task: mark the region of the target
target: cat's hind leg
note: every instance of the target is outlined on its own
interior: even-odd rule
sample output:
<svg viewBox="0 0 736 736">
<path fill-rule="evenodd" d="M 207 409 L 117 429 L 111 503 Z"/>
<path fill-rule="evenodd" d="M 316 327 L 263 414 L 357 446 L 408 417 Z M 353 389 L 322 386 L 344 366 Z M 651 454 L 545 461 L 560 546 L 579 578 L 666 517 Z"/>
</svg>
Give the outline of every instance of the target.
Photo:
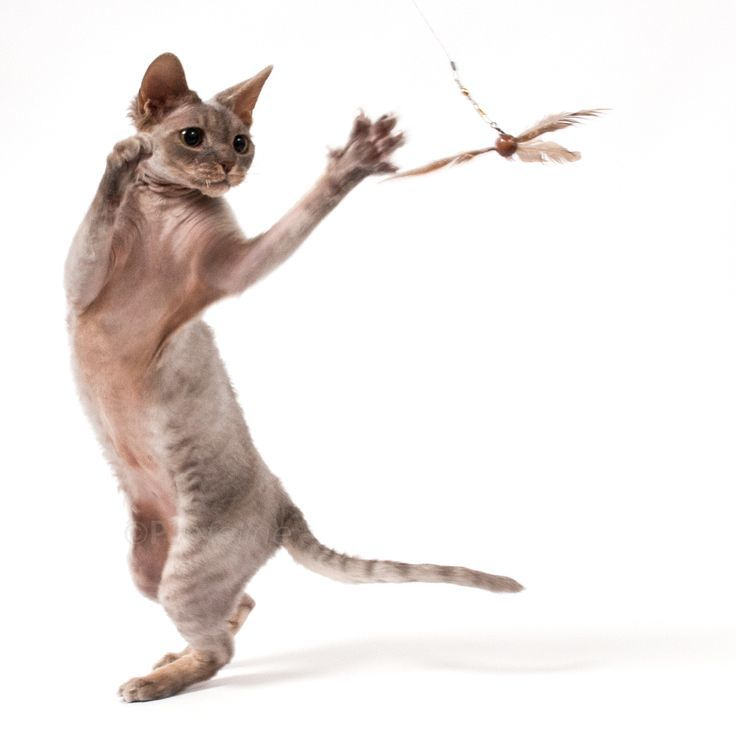
<svg viewBox="0 0 736 736">
<path fill-rule="evenodd" d="M 228 620 L 228 625 L 230 628 L 232 634 L 235 635 L 242 627 L 251 612 L 255 606 L 255 602 L 253 598 L 246 593 L 244 593 L 235 611 Z"/>
<path fill-rule="evenodd" d="M 170 519 L 161 514 L 159 509 L 138 506 L 132 509 L 132 542 L 129 561 L 132 576 L 135 584 L 142 593 L 153 600 L 157 600 L 159 587 L 163 569 L 167 559 L 172 532 Z"/>
<path fill-rule="evenodd" d="M 209 679 L 232 658 L 233 640 L 227 620 L 236 603 L 244 582 L 223 583 L 215 568 L 221 566 L 207 554 L 180 556 L 184 564 L 172 573 L 168 564 L 159 589 L 159 600 L 189 645 L 188 651 L 177 659 L 161 666 L 144 676 L 130 679 L 119 688 L 119 695 L 127 702 L 145 701 L 169 697 L 195 683 Z"/>
<path fill-rule="evenodd" d="M 251 612 L 255 606 L 255 601 L 250 595 L 244 593 L 234 612 L 227 620 L 228 626 L 230 631 L 233 636 L 240 630 Z M 155 670 L 165 665 L 175 661 L 191 652 L 191 647 L 187 647 L 179 652 L 173 652 L 165 654 L 154 666 Z"/>
<path fill-rule="evenodd" d="M 212 513 L 214 504 L 184 502 L 177 532 L 171 546 L 158 591 L 158 599 L 189 645 L 189 650 L 180 657 L 161 666 L 143 677 L 133 678 L 121 686 L 119 694 L 127 702 L 150 700 L 171 696 L 193 684 L 210 678 L 231 659 L 234 650 L 233 629 L 242 623 L 252 607 L 250 596 L 243 603 L 242 592 L 247 582 L 276 549 L 278 544 L 268 526 L 252 513 L 252 506 L 263 501 L 254 494 L 249 494 L 236 503 L 230 504 L 226 512 L 215 506 L 215 518 L 206 515 Z"/>
<path fill-rule="evenodd" d="M 204 594 L 198 600 L 188 599 L 190 613 L 173 612 L 167 604 L 162 580 L 160 599 L 182 634 L 189 643 L 189 647 L 182 656 L 156 669 L 142 677 L 134 677 L 123 684 L 118 691 L 121 698 L 127 702 L 145 701 L 169 697 L 195 683 L 209 679 L 231 659 L 233 651 L 233 638 L 227 622 L 227 613 L 214 616 L 207 610 L 208 602 Z"/>
</svg>

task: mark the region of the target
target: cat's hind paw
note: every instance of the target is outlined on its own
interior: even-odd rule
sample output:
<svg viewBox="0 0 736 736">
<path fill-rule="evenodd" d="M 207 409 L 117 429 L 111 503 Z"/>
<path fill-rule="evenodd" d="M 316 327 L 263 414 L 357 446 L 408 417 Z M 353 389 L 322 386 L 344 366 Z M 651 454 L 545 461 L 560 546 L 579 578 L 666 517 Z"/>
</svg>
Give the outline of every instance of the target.
<svg viewBox="0 0 736 736">
<path fill-rule="evenodd" d="M 142 677 L 137 677 L 129 680 L 119 687 L 118 694 L 124 702 L 141 702 L 158 698 L 156 694 L 157 689 L 154 682 L 149 679 Z"/>
<path fill-rule="evenodd" d="M 191 651 L 191 647 L 186 647 L 185 649 L 179 652 L 170 652 L 166 654 L 153 665 L 153 670 L 158 669 L 166 665 L 176 661 L 187 654 Z"/>
<path fill-rule="evenodd" d="M 154 670 L 144 677 L 136 677 L 129 680 L 122 685 L 117 692 L 124 702 L 141 702 L 169 697 L 178 693 L 192 684 L 211 678 L 221 668 L 223 661 L 200 651 L 192 650 L 185 655 Z"/>
</svg>

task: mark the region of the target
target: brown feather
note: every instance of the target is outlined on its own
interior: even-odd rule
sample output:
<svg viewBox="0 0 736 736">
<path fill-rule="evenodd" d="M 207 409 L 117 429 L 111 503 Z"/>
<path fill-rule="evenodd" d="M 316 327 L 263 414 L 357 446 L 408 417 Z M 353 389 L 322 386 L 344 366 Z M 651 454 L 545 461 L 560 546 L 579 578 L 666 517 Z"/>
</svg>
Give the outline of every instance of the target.
<svg viewBox="0 0 736 736">
<path fill-rule="evenodd" d="M 515 154 L 522 162 L 554 162 L 559 163 L 575 161 L 580 159 L 580 153 L 568 150 L 556 143 L 549 141 L 539 140 L 519 144 Z"/>
<path fill-rule="evenodd" d="M 575 112 L 565 112 L 547 116 L 525 131 L 518 136 L 515 136 L 517 142 L 521 143 L 529 141 L 543 134 L 566 128 L 580 122 L 587 117 L 596 117 L 606 110 L 603 109 L 588 109 Z"/>
<path fill-rule="evenodd" d="M 420 167 L 398 173 L 388 178 L 392 179 L 404 177 L 421 175 L 452 165 L 457 165 L 466 162 L 479 155 L 496 150 L 494 146 L 485 148 L 472 150 L 434 161 Z"/>
</svg>

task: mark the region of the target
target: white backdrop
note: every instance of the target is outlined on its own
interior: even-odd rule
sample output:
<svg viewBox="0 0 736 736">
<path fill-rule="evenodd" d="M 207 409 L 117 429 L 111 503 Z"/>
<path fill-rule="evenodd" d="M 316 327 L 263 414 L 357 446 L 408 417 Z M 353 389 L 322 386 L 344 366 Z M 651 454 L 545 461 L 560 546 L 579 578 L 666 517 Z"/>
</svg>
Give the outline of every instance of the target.
<svg viewBox="0 0 736 736">
<path fill-rule="evenodd" d="M 457 93 L 442 52 L 409 2 L 4 2 L 0 22 L 2 101 L 2 403 L 4 510 L 3 709 L 14 733 L 56 731 L 67 723 L 81 733 L 209 732 L 359 734 L 383 732 L 540 734 L 733 733 L 732 680 L 735 673 L 734 503 L 736 415 L 734 164 L 734 4 L 715 0 L 588 0 L 421 3 L 476 96 L 502 125 L 517 131 L 547 113 L 593 106 L 612 108 L 602 119 L 550 137 L 584 153 L 581 162 L 560 167 L 513 163 L 490 157 L 421 179 L 362 184 L 283 268 L 242 296 L 208 312 L 258 446 L 326 544 L 365 556 L 463 564 L 518 577 L 529 589 L 517 597 L 439 586 L 345 586 L 311 575 L 280 553 L 249 588 L 259 604 L 239 638 L 235 661 L 212 682 L 174 699 L 140 706 L 118 703 L 116 687 L 180 643 L 162 610 L 139 596 L 127 574 L 126 508 L 79 407 L 70 376 L 61 283 L 63 259 L 114 142 L 132 132 L 124 114 L 149 61 L 166 49 L 181 56 L 192 87 L 206 96 L 275 64 L 255 114 L 256 159 L 248 182 L 228 196 L 248 233 L 268 227 L 319 175 L 326 146 L 342 144 L 358 106 L 373 115 L 396 110 L 410 140 L 396 158 L 405 167 L 488 142 L 490 132 Z"/>
</svg>

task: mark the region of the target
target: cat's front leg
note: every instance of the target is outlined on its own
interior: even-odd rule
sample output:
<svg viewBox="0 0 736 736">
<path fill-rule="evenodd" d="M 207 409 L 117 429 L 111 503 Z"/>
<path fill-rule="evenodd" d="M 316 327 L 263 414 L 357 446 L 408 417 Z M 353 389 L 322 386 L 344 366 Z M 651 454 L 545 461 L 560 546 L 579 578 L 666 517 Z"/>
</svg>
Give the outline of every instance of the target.
<svg viewBox="0 0 736 736">
<path fill-rule="evenodd" d="M 65 286 L 69 302 L 78 312 L 86 309 L 97 296 L 106 282 L 111 262 L 112 238 L 116 216 L 127 189 L 134 179 L 138 164 L 153 153 L 150 135 L 138 134 L 117 143 L 107 158 L 106 168 L 93 201 L 73 240 L 65 265 Z"/>
<path fill-rule="evenodd" d="M 205 278 L 222 295 L 239 293 L 274 269 L 291 255 L 324 217 L 332 211 L 355 186 L 368 176 L 392 173 L 398 168 L 390 161 L 391 154 L 405 142 L 403 133 L 394 134 L 396 119 L 393 115 L 385 115 L 373 122 L 362 113 L 354 121 L 351 133 L 345 146 L 330 152 L 326 170 L 307 194 L 271 228 L 257 237 L 247 240 L 241 236 L 234 235 L 210 248 L 201 263 Z"/>
</svg>

